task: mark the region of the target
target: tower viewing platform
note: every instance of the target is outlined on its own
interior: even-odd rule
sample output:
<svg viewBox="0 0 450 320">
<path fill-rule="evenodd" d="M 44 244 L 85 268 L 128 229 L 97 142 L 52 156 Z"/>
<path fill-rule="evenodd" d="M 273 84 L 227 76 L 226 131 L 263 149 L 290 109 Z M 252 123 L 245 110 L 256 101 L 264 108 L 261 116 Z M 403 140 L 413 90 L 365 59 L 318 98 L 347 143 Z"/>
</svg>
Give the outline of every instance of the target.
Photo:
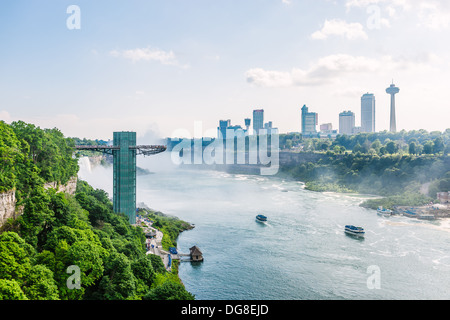
<svg viewBox="0 0 450 320">
<path fill-rule="evenodd" d="M 145 156 L 157 154 L 165 151 L 167 147 L 162 145 L 136 145 L 136 132 L 114 132 L 113 146 L 99 145 L 79 145 L 75 146 L 75 150 L 86 150 L 102 152 L 113 155 L 113 206 L 114 212 L 120 213 L 125 213 L 128 217 L 131 225 L 136 223 L 136 156 L 141 154 Z"/>
<path fill-rule="evenodd" d="M 389 88 L 386 89 L 386 93 L 390 94 L 391 95 L 391 99 L 390 118 L 390 131 L 392 132 L 396 132 L 396 120 L 395 101 L 395 94 L 396 94 L 401 90 L 397 87 L 396 87 L 394 83 L 392 83 Z"/>
</svg>

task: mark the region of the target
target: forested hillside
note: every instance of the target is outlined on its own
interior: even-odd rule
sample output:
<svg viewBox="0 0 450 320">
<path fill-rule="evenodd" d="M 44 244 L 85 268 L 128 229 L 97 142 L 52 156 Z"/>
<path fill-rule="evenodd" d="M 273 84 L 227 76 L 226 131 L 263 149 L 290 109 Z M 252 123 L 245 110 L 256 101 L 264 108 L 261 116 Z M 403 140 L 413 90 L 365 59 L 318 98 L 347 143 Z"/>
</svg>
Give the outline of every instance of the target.
<svg viewBox="0 0 450 320">
<path fill-rule="evenodd" d="M 311 152 L 318 152 L 324 154 L 324 158 L 316 162 L 311 162 L 299 165 L 280 164 L 280 175 L 290 177 L 305 182 L 308 189 L 318 191 L 357 192 L 385 196 L 385 199 L 368 201 L 364 205 L 375 209 L 379 204 L 389 208 L 395 205 L 407 205 L 416 206 L 428 203 L 435 200 L 437 192 L 445 192 L 450 191 L 450 128 L 443 132 L 428 132 L 423 130 L 393 133 L 389 132 L 371 133 L 364 133 L 351 136 L 343 135 L 338 135 L 336 139 L 302 139 L 301 135 L 286 135 L 280 138 L 280 145 L 292 147 L 292 141 L 286 138 L 295 137 L 295 145 Z"/>
<path fill-rule="evenodd" d="M 73 154 L 73 140 L 67 138 L 57 129 L 42 129 L 23 122 L 16 122 L 9 125 L 0 120 L 0 192 L 15 189 L 20 204 L 24 206 L 23 213 L 16 220 L 10 219 L 0 227 L 0 299 L 14 300 L 19 299 L 42 300 L 71 299 L 194 299 L 193 295 L 187 292 L 177 277 L 165 270 L 160 257 L 145 254 L 145 237 L 141 228 L 130 225 L 126 216 L 114 213 L 111 202 L 103 190 L 95 190 L 85 182 L 79 180 L 75 196 L 57 192 L 53 189 L 44 190 L 43 183 L 51 181 L 66 182 L 79 171 L 77 161 Z M 77 268 L 80 272 L 79 283 L 71 278 Z"/>
<path fill-rule="evenodd" d="M 35 186 L 42 185 L 46 182 L 51 182 L 55 181 L 64 184 L 72 177 L 76 176 L 79 168 L 77 159 L 73 157 L 73 141 L 69 139 L 64 138 L 63 134 L 57 129 L 42 129 L 31 124 L 27 124 L 21 121 L 15 122 L 9 125 L 0 120 L 0 192 L 4 192 L 12 189 L 16 189 L 16 197 L 20 203 L 28 196 Z"/>
<path fill-rule="evenodd" d="M 404 154 L 424 155 L 429 154 L 450 154 L 450 129 L 446 129 L 444 132 L 436 131 L 429 132 L 421 129 L 408 131 L 404 130 L 397 132 L 391 132 L 385 131 L 373 133 L 360 133 L 352 135 L 339 134 L 334 140 L 330 137 L 326 138 L 312 137 L 313 138 L 304 137 L 299 133 L 280 134 L 280 139 L 279 144 L 281 149 L 290 150 L 342 153 L 348 151 L 372 154 L 382 155 L 399 153 Z"/>
</svg>

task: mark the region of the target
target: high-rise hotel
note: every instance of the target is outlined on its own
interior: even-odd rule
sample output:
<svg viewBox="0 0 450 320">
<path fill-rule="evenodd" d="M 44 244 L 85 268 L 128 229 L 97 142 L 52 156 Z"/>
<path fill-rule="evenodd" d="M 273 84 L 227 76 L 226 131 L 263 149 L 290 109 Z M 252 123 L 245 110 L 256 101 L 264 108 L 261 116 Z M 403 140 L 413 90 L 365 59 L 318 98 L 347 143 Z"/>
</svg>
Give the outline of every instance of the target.
<svg viewBox="0 0 450 320">
<path fill-rule="evenodd" d="M 264 110 L 262 109 L 256 109 L 258 110 L 253 110 L 253 128 L 256 134 L 260 133 L 259 132 L 259 130 L 264 129 Z"/>
<path fill-rule="evenodd" d="M 375 132 L 375 97 L 373 94 L 367 93 L 361 97 L 361 131 L 364 132 Z"/>
<path fill-rule="evenodd" d="M 314 112 L 309 112 L 305 104 L 301 109 L 302 113 L 301 114 L 301 123 L 302 135 L 307 136 L 317 135 L 317 131 L 316 127 L 318 124 L 318 114 Z"/>
<path fill-rule="evenodd" d="M 339 114 L 339 133 L 342 134 L 352 135 L 354 133 L 355 123 L 355 115 L 353 112 L 349 111 L 344 111 Z"/>
</svg>

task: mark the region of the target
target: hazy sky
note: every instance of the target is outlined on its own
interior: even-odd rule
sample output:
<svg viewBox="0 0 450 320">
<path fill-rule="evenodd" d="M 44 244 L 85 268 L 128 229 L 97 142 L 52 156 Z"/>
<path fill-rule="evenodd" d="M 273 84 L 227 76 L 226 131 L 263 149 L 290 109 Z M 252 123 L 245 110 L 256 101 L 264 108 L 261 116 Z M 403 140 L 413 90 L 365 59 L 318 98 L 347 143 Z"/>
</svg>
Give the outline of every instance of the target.
<svg viewBox="0 0 450 320">
<path fill-rule="evenodd" d="M 305 104 L 313 111 L 319 113 L 319 124 L 331 122 L 338 130 L 338 113 L 345 110 L 353 110 L 360 125 L 360 97 L 368 91 L 376 96 L 376 130 L 389 128 L 389 96 L 384 92 L 393 79 L 401 91 L 397 96 L 397 129 L 445 130 L 450 127 L 450 1 L 390 0 L 201 0 L 54 1 L 27 1 L 13 0 L 0 3 L 0 119 L 10 122 L 19 119 L 45 127 L 59 127 L 66 136 L 109 139 L 114 131 L 137 131 L 140 136 L 149 131 L 161 136 L 172 136 L 179 128 L 194 133 L 194 121 L 201 121 L 204 133 L 209 129 L 214 135 L 219 119 L 231 119 L 232 123 L 243 125 L 245 116 L 251 118 L 253 108 L 265 109 L 265 121 L 271 120 L 280 132 L 300 131 L 300 108 Z M 70 10 L 69 5 L 77 5 L 80 12 Z"/>
</svg>

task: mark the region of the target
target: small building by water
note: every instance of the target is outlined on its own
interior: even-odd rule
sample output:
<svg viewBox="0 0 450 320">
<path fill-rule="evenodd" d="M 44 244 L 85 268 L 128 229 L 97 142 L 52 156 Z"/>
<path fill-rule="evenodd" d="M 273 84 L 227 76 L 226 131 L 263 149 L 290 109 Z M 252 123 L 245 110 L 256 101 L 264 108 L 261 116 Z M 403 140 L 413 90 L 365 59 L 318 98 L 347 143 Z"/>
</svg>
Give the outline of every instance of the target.
<svg viewBox="0 0 450 320">
<path fill-rule="evenodd" d="M 198 247 L 196 246 L 194 246 L 190 248 L 190 251 L 191 261 L 203 261 L 203 258 L 202 253 Z"/>
</svg>

